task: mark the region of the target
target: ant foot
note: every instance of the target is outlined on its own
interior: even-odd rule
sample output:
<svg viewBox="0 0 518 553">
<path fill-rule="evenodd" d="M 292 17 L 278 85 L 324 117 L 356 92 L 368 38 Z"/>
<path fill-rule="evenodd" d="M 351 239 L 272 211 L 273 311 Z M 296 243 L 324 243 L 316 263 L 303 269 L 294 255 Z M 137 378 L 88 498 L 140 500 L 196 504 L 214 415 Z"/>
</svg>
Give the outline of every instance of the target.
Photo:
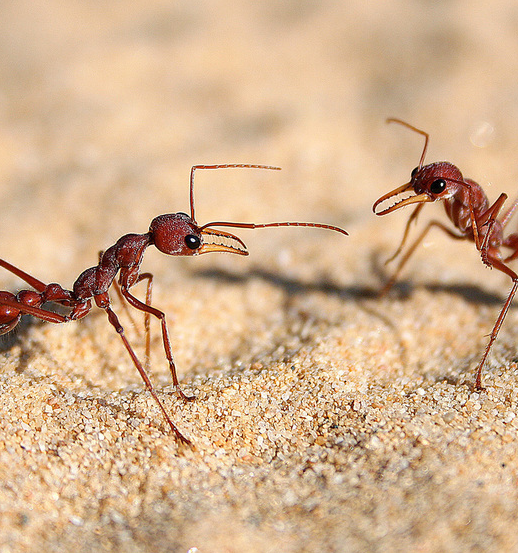
<svg viewBox="0 0 518 553">
<path fill-rule="evenodd" d="M 477 392 L 481 392 L 485 390 L 485 387 L 482 385 L 481 376 L 482 375 L 478 374 L 477 375 L 475 382 L 473 386 L 473 390 Z"/>
<path fill-rule="evenodd" d="M 189 396 L 184 393 L 179 386 L 176 386 L 175 389 L 176 392 L 182 400 L 187 401 L 194 401 L 196 398 L 196 396 Z"/>
<path fill-rule="evenodd" d="M 174 434 L 176 434 L 176 436 L 179 448 L 186 447 L 191 448 L 189 449 L 194 450 L 196 449 L 195 445 L 191 441 L 178 431 Z"/>
</svg>

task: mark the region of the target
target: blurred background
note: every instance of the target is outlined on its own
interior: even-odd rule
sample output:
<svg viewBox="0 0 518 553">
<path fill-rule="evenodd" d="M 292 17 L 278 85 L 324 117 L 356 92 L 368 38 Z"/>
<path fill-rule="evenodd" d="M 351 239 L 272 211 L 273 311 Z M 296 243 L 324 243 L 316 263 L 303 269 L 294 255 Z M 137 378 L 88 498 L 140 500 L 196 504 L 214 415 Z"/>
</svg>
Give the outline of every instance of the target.
<svg viewBox="0 0 518 553">
<path fill-rule="evenodd" d="M 514 154 L 518 146 L 518 6 L 511 0 L 488 3 L 465 1 L 324 2 L 308 0 L 273 2 L 229 1 L 39 2 L 3 1 L 0 7 L 0 181 L 2 256 L 27 268 L 42 276 L 70 284 L 82 269 L 94 263 L 98 252 L 127 232 L 145 232 L 152 217 L 163 212 L 188 211 L 188 173 L 194 163 L 264 163 L 282 166 L 283 172 L 237 171 L 206 172 L 197 176 L 197 214 L 200 222 L 216 219 L 265 220 L 317 220 L 341 225 L 352 231 L 349 246 L 355 250 L 353 264 L 370 255 L 373 247 L 393 241 L 379 236 L 395 225 L 398 237 L 407 214 L 373 222 L 372 203 L 382 193 L 407 180 L 421 153 L 423 138 L 402 128 L 384 125 L 388 116 L 401 118 L 431 133 L 428 160 L 449 159 L 486 188 L 492 200 L 503 190 L 512 191 L 518 174 Z M 271 232 L 244 233 L 266 257 L 271 253 Z M 323 241 L 322 233 L 287 233 L 291 241 L 311 244 Z M 345 263 L 344 251 L 336 252 L 338 262 Z M 239 267 L 243 260 L 231 259 L 232 266 Z M 213 259 L 201 263 L 228 263 Z"/>
<path fill-rule="evenodd" d="M 278 165 L 282 172 L 245 169 L 197 172 L 195 196 L 197 221 L 312 221 L 344 226 L 350 237 L 302 228 L 238 232 L 250 248 L 250 257 L 204 255 L 198 259 L 171 259 L 150 250 L 141 269 L 155 273 L 155 301 L 169 315 L 180 376 L 193 389 L 191 375 L 202 375 L 212 398 L 216 371 L 229 378 L 258 361 L 257 378 L 275 378 L 282 371 L 268 362 L 307 358 L 317 366 L 316 374 L 300 381 L 320 385 L 319 376 L 346 374 L 340 384 L 354 407 L 336 432 L 353 443 L 340 460 L 323 466 L 339 476 L 326 489 L 331 497 L 300 514 L 300 484 L 307 497 L 321 497 L 323 477 L 303 488 L 313 463 L 293 448 L 283 453 L 304 459 L 295 468 L 290 508 L 284 508 L 284 466 L 274 446 L 265 441 L 261 459 L 231 480 L 199 456 L 189 466 L 195 476 L 184 477 L 185 457 L 175 458 L 173 441 L 143 423 L 126 442 L 110 451 L 131 477 L 120 479 L 142 502 L 132 504 L 120 489 L 109 496 L 103 479 L 119 474 L 101 461 L 78 462 L 67 483 L 67 504 L 61 488 L 47 484 L 47 463 L 66 466 L 45 449 L 59 446 L 70 457 L 89 454 L 73 442 L 65 408 L 48 417 L 49 433 L 29 433 L 39 401 L 25 391 L 37 381 L 58 402 L 69 393 L 108 397 L 108 413 L 126 385 L 145 398 L 141 381 L 103 315 L 73 326 L 36 325 L 13 339 L 17 347 L 2 354 L 2 393 L 5 401 L 0 456 L 1 481 L 17 481 L 0 489 L 3 532 L 34 551 L 34 536 L 48 532 L 56 544 L 61 539 L 47 520 L 60 521 L 73 543 L 82 531 L 86 545 L 102 539 L 97 523 L 107 517 L 118 540 L 132 532 L 146 547 L 162 510 L 164 543 L 178 530 L 183 545 L 189 542 L 183 522 L 209 514 L 211 522 L 200 531 L 210 545 L 216 527 L 228 552 L 236 519 L 243 523 L 243 549 L 263 519 L 270 520 L 269 530 L 282 544 L 287 532 L 298 546 L 308 537 L 300 529 L 313 524 L 339 544 L 348 536 L 359 543 L 383 543 L 390 516 L 395 544 L 402 535 L 420 546 L 422 535 L 433 552 L 437 528 L 442 528 L 446 545 L 453 534 L 471 531 L 472 507 L 481 515 L 470 545 L 477 545 L 478 537 L 509 536 L 515 516 L 516 452 L 494 462 L 498 475 L 484 488 L 477 485 L 486 472 L 462 441 L 446 462 L 443 433 L 429 449 L 409 429 L 401 458 L 393 462 L 391 441 L 379 464 L 348 425 L 365 423 L 360 407 L 377 396 L 368 386 L 387 385 L 392 398 L 408 398 L 405 387 L 421 382 L 428 398 L 434 385 L 458 384 L 476 360 L 510 279 L 484 268 L 472 246 L 431 232 L 401 279 L 426 285 L 404 301 L 373 299 L 388 271 L 383 265 L 401 238 L 408 210 L 377 219 L 371 205 L 382 194 L 407 181 L 423 150 L 423 136 L 384 121 L 389 117 L 400 118 L 430 133 L 427 161 L 450 160 L 483 186 L 492 202 L 503 191 L 516 196 L 518 174 L 518 4 L 515 0 L 269 1 L 235 0 L 154 0 L 112 1 L 2 0 L 0 8 L 0 256 L 44 281 L 56 281 L 68 288 L 84 269 L 97 263 L 97 254 L 128 232 L 144 233 L 157 214 L 189 210 L 189 171 L 193 164 L 242 163 Z M 167 397 L 186 431 L 214 463 L 212 438 L 216 424 L 241 425 L 237 416 L 193 424 L 190 409 Z M 493 351 L 507 361 L 516 355 L 516 310 L 511 310 Z M 158 332 L 153 343 L 153 377 L 160 387 L 171 384 Z M 390 474 L 380 485 L 379 466 L 408 468 L 409 486 Z M 35 401 L 24 413 L 27 428 L 19 426 L 5 399 L 19 405 Z M 260 468 L 263 461 L 265 493 L 241 477 Z M 221 522 L 212 499 L 225 502 L 233 493 L 229 519 Z M 229 466 L 240 467 L 239 448 L 227 443 Z M 21 283 L 2 271 L 0 289 L 17 289 Z M 146 439 L 151 432 L 160 452 L 149 461 Z M 421 218 L 442 217 L 442 207 L 429 205 Z M 99 495 L 91 491 L 91 466 L 99 471 Z M 30 444 L 4 451 L 5 436 Z M 147 483 L 159 479 L 155 462 L 172 492 Z M 387 499 L 401 498 L 402 508 L 390 515 Z M 432 480 L 427 459 L 417 444 L 439 465 Z M 373 509 L 380 513 L 377 535 L 371 528 Z M 490 458 L 489 437 L 477 450 Z M 477 498 L 490 492 L 496 508 Z M 431 405 L 429 420 L 436 421 L 436 406 Z M 210 488 L 217 472 L 221 488 Z M 176 527 L 165 515 L 176 511 Z M 507 463 L 506 481 L 497 480 Z M 215 405 L 229 402 L 219 393 Z M 457 416 L 450 408 L 445 424 Z M 463 423 L 469 436 L 470 413 Z M 191 409 L 205 409 L 203 399 Z M 347 409 L 340 395 L 335 404 Z M 502 444 L 490 434 L 495 449 Z M 203 482 L 195 495 L 193 482 Z"/>
</svg>

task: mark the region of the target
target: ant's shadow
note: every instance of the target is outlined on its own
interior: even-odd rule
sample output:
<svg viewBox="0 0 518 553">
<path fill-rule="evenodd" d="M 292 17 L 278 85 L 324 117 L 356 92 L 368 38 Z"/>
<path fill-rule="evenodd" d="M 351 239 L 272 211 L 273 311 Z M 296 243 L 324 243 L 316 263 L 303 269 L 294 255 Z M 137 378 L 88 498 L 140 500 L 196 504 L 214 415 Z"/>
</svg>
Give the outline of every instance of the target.
<svg viewBox="0 0 518 553">
<path fill-rule="evenodd" d="M 10 331 L 5 334 L 0 335 L 0 353 L 7 352 L 18 343 L 22 343 L 25 338 L 30 327 L 43 322 L 29 316 L 22 316 L 20 322 Z"/>
<path fill-rule="evenodd" d="M 406 300 L 410 298 L 417 287 L 425 288 L 428 291 L 438 293 L 442 292 L 463 298 L 468 303 L 489 306 L 502 306 L 506 298 L 502 295 L 484 290 L 477 285 L 466 283 L 445 284 L 437 283 L 423 283 L 418 285 L 413 282 L 411 276 L 407 279 L 398 279 L 397 281 L 387 296 L 389 298 L 402 300 Z M 392 275 L 390 271 L 387 271 L 386 263 L 382 261 L 379 253 L 374 253 L 370 258 L 371 272 L 380 284 L 378 290 L 373 293 L 375 298 L 385 282 L 387 282 Z"/>
<path fill-rule="evenodd" d="M 465 284 L 451 284 L 447 285 L 439 284 L 424 284 L 425 289 L 431 292 L 444 292 L 462 297 L 466 302 L 479 305 L 492 306 L 497 306 L 501 307 L 505 301 L 505 297 L 499 294 L 487 291 L 484 290 L 475 285 Z"/>
<path fill-rule="evenodd" d="M 193 272 L 194 276 L 234 284 L 242 284 L 254 279 L 260 279 L 281 289 L 291 298 L 313 292 L 318 292 L 339 298 L 345 301 L 368 300 L 376 300 L 381 286 L 357 285 L 342 286 L 324 278 L 311 282 L 303 282 L 298 279 L 286 277 L 278 273 L 262 269 L 254 269 L 243 274 L 238 274 L 220 269 L 206 269 Z M 429 291 L 437 293 L 443 292 L 461 297 L 468 303 L 489 306 L 502 306 L 504 299 L 502 295 L 486 291 L 475 285 L 466 283 L 450 284 L 425 283 L 420 286 Z M 20 322 L 14 330 L 0 337 L 0 353 L 8 352 L 15 345 L 22 344 L 22 349 L 31 326 L 45 323 L 29 316 L 23 316 Z M 403 301 L 410 299 L 416 287 L 411 280 L 398 281 L 387 298 Z M 397 332 L 395 322 L 382 310 L 378 309 L 369 301 L 370 305 L 360 303 L 358 307 L 367 311 L 379 319 L 386 325 Z M 375 254 L 371 260 L 371 271 L 379 282 L 386 281 L 387 277 L 384 267 L 379 261 L 379 257 Z"/>
<path fill-rule="evenodd" d="M 375 289 L 363 286 L 340 286 L 327 280 L 323 279 L 317 282 L 302 282 L 299 280 L 285 277 L 270 271 L 259 269 L 255 269 L 243 274 L 237 274 L 219 269 L 208 269 L 193 272 L 195 276 L 234 284 L 241 284 L 257 278 L 272 284 L 277 287 L 282 289 L 288 296 L 294 296 L 312 292 L 321 292 L 328 295 L 343 298 L 349 297 L 368 299 L 374 299 L 378 295 Z"/>
<path fill-rule="evenodd" d="M 359 285 L 347 286 L 341 286 L 324 279 L 316 282 L 302 282 L 296 279 L 288 278 L 277 273 L 260 269 L 255 269 L 244 274 L 236 274 L 222 269 L 207 269 L 193 272 L 195 276 L 234 284 L 243 283 L 258 278 L 279 287 L 289 296 L 301 295 L 312 292 L 319 292 L 345 299 L 349 298 L 369 300 L 379 298 L 379 288 Z M 468 303 L 489 306 L 501 306 L 505 299 L 502 295 L 484 290 L 476 285 L 466 283 L 454 284 L 426 284 L 414 285 L 411 280 L 402 280 L 397 282 L 386 297 L 401 300 L 406 300 L 411 298 L 414 291 L 419 286 L 433 293 L 443 292 L 461 297 Z M 387 279 L 383 271 L 379 271 L 380 282 Z"/>
<path fill-rule="evenodd" d="M 379 298 L 379 288 L 359 285 L 347 286 L 341 286 L 325 279 L 309 283 L 283 276 L 266 270 L 256 269 L 241 275 L 222 270 L 211 269 L 194 272 L 197 277 L 212 279 L 222 282 L 237 284 L 241 284 L 255 278 L 261 279 L 282 289 L 288 297 L 288 301 L 295 296 L 302 295 L 312 292 L 320 292 L 346 301 L 355 302 L 357 308 L 373 317 L 392 332 L 398 344 L 403 364 L 407 363 L 407 352 L 396 321 L 390 315 L 382 304 L 378 305 L 370 300 L 375 300 Z M 463 283 L 459 284 L 425 284 L 418 286 L 433 293 L 443 292 L 461 297 L 468 303 L 478 305 L 501 307 L 504 301 L 503 297 L 499 294 L 486 291 L 475 285 Z M 416 287 L 409 281 L 399 281 L 388 295 L 388 299 L 399 301 L 411 300 Z M 328 326 L 334 326 L 340 324 L 336 319 L 327 321 Z M 447 380 L 452 377 L 444 374 L 443 379 Z M 459 382 L 464 381 L 464 375 L 459 376 Z M 380 278 L 380 283 L 385 279 Z"/>
</svg>

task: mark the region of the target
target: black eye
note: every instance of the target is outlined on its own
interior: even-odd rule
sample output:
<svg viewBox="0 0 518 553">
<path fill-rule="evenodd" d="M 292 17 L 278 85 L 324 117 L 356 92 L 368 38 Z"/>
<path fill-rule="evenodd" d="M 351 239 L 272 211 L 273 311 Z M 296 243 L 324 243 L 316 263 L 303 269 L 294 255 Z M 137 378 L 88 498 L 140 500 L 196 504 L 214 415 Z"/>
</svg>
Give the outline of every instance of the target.
<svg viewBox="0 0 518 553">
<path fill-rule="evenodd" d="M 416 167 L 412 170 L 411 175 L 412 180 L 416 175 L 419 169 L 420 168 Z"/>
<path fill-rule="evenodd" d="M 444 191 L 444 190 L 446 186 L 446 181 L 442 179 L 438 179 L 434 181 L 433 181 L 431 185 L 430 186 L 430 192 L 434 194 L 439 194 Z"/>
<path fill-rule="evenodd" d="M 193 250 L 197 249 L 201 246 L 201 241 L 199 237 L 195 235 L 187 235 L 185 238 L 185 243 L 187 247 Z"/>
</svg>

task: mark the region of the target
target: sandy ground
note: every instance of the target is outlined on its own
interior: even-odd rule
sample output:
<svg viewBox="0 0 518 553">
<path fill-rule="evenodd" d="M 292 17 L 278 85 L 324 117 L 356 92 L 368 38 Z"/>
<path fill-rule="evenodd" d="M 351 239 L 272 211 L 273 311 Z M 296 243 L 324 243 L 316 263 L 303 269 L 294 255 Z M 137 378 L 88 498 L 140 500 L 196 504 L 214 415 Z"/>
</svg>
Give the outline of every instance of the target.
<svg viewBox="0 0 518 553">
<path fill-rule="evenodd" d="M 350 237 L 313 229 L 242 230 L 251 257 L 212 254 L 193 259 L 169 258 L 149 249 L 141 269 L 155 274 L 154 303 L 167 313 L 182 385 L 197 401 L 183 404 L 173 392 L 157 325 L 153 326 L 151 377 L 172 419 L 196 447 L 180 449 L 103 312 L 96 310 L 81 323 L 54 325 L 27 319 L 0 342 L 0 551 L 176 551 L 180 552 L 353 551 L 518 551 L 517 309 L 511 309 L 485 370 L 485 392 L 473 392 L 473 371 L 510 283 L 507 277 L 484 268 L 471 243 L 455 243 L 433 232 L 409 263 L 395 291 L 384 299 L 375 296 L 392 269 L 384 264 L 401 238 L 408 211 L 376 218 L 370 208 L 377 197 L 408 180 L 422 150 L 422 137 L 384 121 L 389 115 L 402 118 L 430 132 L 429 160 L 449 159 L 484 186 L 493 201 L 503 190 L 514 196 L 518 174 L 518 7 L 515 1 L 390 2 L 236 1 L 35 2 L 3 1 L 0 8 L 0 256 L 43 280 L 71 287 L 74 279 L 125 232 L 145 232 L 154 215 L 188 210 L 188 174 L 194 163 L 263 163 L 282 166 L 283 171 L 230 170 L 199 173 L 196 180 L 197 220 L 316 221 L 345 226 Z M 137 354 L 143 356 L 142 319 L 137 315 L 134 326 L 113 298 Z M 23 285 L 12 275 L 2 271 L 1 289 L 16 290 Z M 444 217 L 440 206 L 428 205 L 421 218 Z"/>
</svg>

